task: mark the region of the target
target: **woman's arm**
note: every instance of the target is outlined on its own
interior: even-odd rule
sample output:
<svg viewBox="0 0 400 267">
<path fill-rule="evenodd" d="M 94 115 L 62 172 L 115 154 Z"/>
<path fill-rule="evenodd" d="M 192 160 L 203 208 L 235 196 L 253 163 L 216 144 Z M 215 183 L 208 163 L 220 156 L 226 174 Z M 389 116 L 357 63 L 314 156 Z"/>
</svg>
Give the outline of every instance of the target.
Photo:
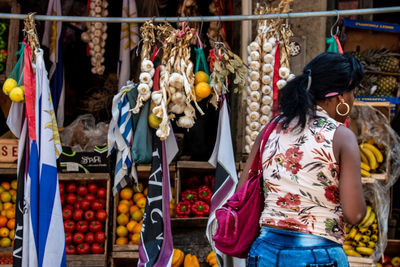
<svg viewBox="0 0 400 267">
<path fill-rule="evenodd" d="M 257 152 L 260 148 L 260 142 L 263 131 L 264 133 L 264 128 L 259 134 L 253 144 L 251 151 L 240 176 L 236 189 L 236 191 L 240 189 L 241 187 L 248 179 L 249 172 L 255 156 Z"/>
<path fill-rule="evenodd" d="M 339 184 L 340 200 L 345 220 L 349 223 L 354 225 L 360 222 L 366 214 L 366 206 L 362 187 L 360 169 L 360 154 L 356 138 L 352 131 L 344 126 L 339 126 L 334 134 L 333 143 L 333 148 L 336 160 L 339 162 L 340 170 L 340 180 Z"/>
</svg>

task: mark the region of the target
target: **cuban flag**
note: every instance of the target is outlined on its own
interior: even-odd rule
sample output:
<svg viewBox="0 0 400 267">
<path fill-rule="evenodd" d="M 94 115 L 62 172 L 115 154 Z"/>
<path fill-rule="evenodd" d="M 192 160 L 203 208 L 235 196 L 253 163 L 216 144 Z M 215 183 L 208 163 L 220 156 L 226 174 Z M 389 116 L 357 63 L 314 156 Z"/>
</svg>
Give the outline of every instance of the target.
<svg viewBox="0 0 400 267">
<path fill-rule="evenodd" d="M 217 227 L 217 221 L 215 215 L 215 210 L 221 207 L 234 193 L 238 179 L 237 175 L 231 136 L 230 121 L 226 98 L 224 96 L 221 101 L 221 107 L 219 115 L 219 120 L 216 141 L 213 152 L 208 162 L 213 165 L 216 169 L 215 179 L 212 198 L 211 197 L 210 213 L 207 225 L 206 232 L 207 237 L 217 257 L 219 266 L 246 266 L 245 259 L 233 258 L 222 253 L 216 249 L 212 240 L 212 236 L 215 234 Z"/>
<path fill-rule="evenodd" d="M 25 76 L 31 76 L 31 81 L 35 81 L 34 86 L 30 86 L 28 81 L 23 83 L 29 86 L 27 97 L 30 98 L 34 95 L 28 93 L 35 90 L 34 98 L 35 130 L 34 138 L 30 138 L 29 145 L 29 158 L 28 171 L 26 174 L 24 198 L 25 198 L 25 203 L 22 257 L 22 266 L 36 267 L 49 266 L 66 266 L 65 240 L 57 171 L 56 161 L 61 152 L 61 146 L 55 114 L 52 101 L 48 79 L 43 57 L 43 51 L 40 49 L 35 51 L 36 61 L 36 72 L 34 77 L 32 73 L 25 72 Z M 33 99 L 26 99 L 30 103 Z"/>
<path fill-rule="evenodd" d="M 119 84 L 118 88 L 120 88 L 126 84 L 130 77 L 130 69 L 131 58 L 130 53 L 136 46 L 139 40 L 139 29 L 137 23 L 121 23 L 120 47 L 118 67 L 118 84 Z M 135 0 L 123 0 L 122 9 L 122 17 L 137 17 L 137 9 Z"/>
<path fill-rule="evenodd" d="M 56 116 L 58 125 L 62 128 L 64 121 L 64 113 L 65 91 L 64 73 L 63 64 L 63 46 L 62 23 L 61 21 L 46 21 L 42 44 L 50 49 L 49 59 L 52 63 L 49 73 L 50 85 L 51 90 L 51 94 L 53 101 L 54 110 L 56 111 Z M 47 15 L 53 15 L 62 16 L 62 8 L 60 0 L 50 0 L 48 4 Z"/>
</svg>

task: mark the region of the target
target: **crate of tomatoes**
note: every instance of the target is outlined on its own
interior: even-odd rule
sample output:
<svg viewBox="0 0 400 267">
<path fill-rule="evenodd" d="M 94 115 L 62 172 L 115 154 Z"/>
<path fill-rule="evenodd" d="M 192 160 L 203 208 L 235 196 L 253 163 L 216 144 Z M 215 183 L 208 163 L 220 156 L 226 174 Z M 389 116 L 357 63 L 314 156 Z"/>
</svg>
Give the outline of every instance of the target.
<svg viewBox="0 0 400 267">
<path fill-rule="evenodd" d="M 60 191 L 66 243 L 67 266 L 87 266 L 90 261 L 92 265 L 97 262 L 96 266 L 105 266 L 107 258 L 107 243 L 106 234 L 108 230 L 109 210 L 110 182 L 109 174 L 96 173 L 90 174 L 84 174 L 66 173 L 60 174 Z"/>
</svg>

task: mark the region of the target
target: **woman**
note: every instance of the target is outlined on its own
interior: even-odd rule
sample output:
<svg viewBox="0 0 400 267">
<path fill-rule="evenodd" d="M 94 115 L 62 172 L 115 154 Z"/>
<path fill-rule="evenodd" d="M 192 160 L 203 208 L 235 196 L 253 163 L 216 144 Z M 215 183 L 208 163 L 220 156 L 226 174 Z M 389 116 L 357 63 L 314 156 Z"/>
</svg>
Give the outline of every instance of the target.
<svg viewBox="0 0 400 267">
<path fill-rule="evenodd" d="M 276 128 L 271 134 L 262 154 L 265 202 L 265 207 L 260 217 L 261 233 L 253 244 L 248 257 L 248 266 L 349 266 L 346 256 L 342 248 L 345 234 L 344 223 L 356 224 L 363 219 L 366 210 L 360 176 L 360 156 L 356 138 L 352 131 L 343 125 L 351 110 L 354 100 L 354 90 L 362 78 L 364 71 L 361 63 L 348 54 L 323 53 L 312 60 L 304 69 L 304 73 L 288 83 L 280 92 L 280 119 Z M 260 144 L 259 136 L 253 147 L 239 183 L 238 188 L 246 181 L 252 160 Z"/>
</svg>

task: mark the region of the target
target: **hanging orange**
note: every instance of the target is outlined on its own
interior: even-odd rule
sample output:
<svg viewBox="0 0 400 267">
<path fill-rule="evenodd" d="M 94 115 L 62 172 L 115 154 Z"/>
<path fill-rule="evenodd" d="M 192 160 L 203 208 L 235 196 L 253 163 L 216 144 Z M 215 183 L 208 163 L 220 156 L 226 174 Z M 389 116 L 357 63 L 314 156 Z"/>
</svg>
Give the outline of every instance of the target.
<svg viewBox="0 0 400 267">
<path fill-rule="evenodd" d="M 209 84 L 205 82 L 201 82 L 195 85 L 195 91 L 197 99 L 203 99 L 207 97 L 211 94 L 211 90 Z"/>
<path fill-rule="evenodd" d="M 195 78 L 195 84 L 197 84 L 201 82 L 205 82 L 207 83 L 209 82 L 209 78 L 208 74 L 203 71 L 198 71 L 197 73 L 196 71 Z"/>
</svg>

